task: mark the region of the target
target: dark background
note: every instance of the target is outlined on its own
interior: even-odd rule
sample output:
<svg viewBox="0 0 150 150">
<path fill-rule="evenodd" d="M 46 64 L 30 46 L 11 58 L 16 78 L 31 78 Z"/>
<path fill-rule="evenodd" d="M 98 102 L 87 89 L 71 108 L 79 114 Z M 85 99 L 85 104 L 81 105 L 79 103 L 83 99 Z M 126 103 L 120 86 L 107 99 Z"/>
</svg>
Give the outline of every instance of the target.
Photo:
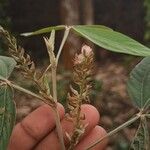
<svg viewBox="0 0 150 150">
<path fill-rule="evenodd" d="M 19 34 L 25 32 L 33 31 L 44 27 L 63 24 L 69 24 L 67 25 L 76 24 L 100 24 L 108 26 L 133 38 L 140 42 L 144 43 L 144 36 L 146 28 L 146 24 L 145 20 L 146 14 L 146 7 L 144 7 L 144 2 L 140 0 L 94 0 L 48 0 L 17 0 L 1 0 L 0 5 L 0 19 L 1 17 L 0 23 L 4 27 L 9 29 L 12 33 L 16 35 L 20 44 L 29 52 L 35 55 L 33 57 L 36 61 L 39 58 L 46 58 L 46 51 L 43 40 L 42 36 L 39 36 L 27 38 L 20 37 Z M 70 57 L 69 51 L 75 51 L 81 47 L 83 41 L 82 41 L 72 35 L 73 39 L 71 43 L 66 43 L 65 48 L 70 50 L 65 51 L 62 57 L 63 62 L 66 68 L 70 68 L 70 64 L 65 61 L 67 56 L 69 59 Z M 95 47 L 96 51 L 95 52 L 97 60 L 107 60 L 108 56 L 119 57 L 119 56 L 106 51 L 100 48 Z M 62 32 L 57 34 L 56 50 L 57 48 L 62 36 Z"/>
</svg>

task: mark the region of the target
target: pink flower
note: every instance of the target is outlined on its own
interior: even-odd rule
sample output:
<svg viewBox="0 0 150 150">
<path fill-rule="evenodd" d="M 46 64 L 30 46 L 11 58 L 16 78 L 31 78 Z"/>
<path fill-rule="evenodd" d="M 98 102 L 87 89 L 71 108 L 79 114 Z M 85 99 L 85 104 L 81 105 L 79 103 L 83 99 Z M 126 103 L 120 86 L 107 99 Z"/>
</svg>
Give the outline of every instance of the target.
<svg viewBox="0 0 150 150">
<path fill-rule="evenodd" d="M 80 54 L 76 54 L 75 57 L 74 64 L 82 64 L 80 63 L 85 62 L 83 61 L 87 58 L 85 57 L 89 57 L 93 52 L 91 48 L 89 46 L 85 45 L 84 45 L 81 50 L 81 53 Z"/>
<path fill-rule="evenodd" d="M 85 45 L 84 45 L 81 50 L 81 53 L 85 55 L 86 56 L 87 56 L 91 55 L 92 51 L 92 50 L 89 46 Z"/>
</svg>

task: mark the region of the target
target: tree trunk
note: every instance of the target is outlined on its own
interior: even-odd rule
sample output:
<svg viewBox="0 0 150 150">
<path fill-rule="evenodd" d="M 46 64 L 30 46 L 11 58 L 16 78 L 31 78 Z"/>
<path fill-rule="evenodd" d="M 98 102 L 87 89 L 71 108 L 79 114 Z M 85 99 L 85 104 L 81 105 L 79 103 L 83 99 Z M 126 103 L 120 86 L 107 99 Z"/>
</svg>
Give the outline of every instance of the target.
<svg viewBox="0 0 150 150">
<path fill-rule="evenodd" d="M 80 13 L 79 9 L 80 5 L 80 1 L 78 0 L 64 0 L 62 1 L 61 1 L 60 5 L 61 9 L 60 7 L 61 13 L 60 11 L 61 19 L 61 23 L 67 25 L 73 25 L 80 24 Z M 72 62 L 75 53 L 81 48 L 81 44 L 80 39 L 79 37 L 75 36 L 75 34 L 70 33 L 68 39 L 65 44 L 64 46 L 62 55 L 62 59 L 64 66 L 65 69 L 71 69 L 73 65 L 73 60 Z"/>
<path fill-rule="evenodd" d="M 81 0 L 82 4 L 82 20 L 83 24 L 85 24 L 89 25 L 94 24 L 94 17 L 93 4 L 93 0 Z"/>
<path fill-rule="evenodd" d="M 94 24 L 94 11 L 93 4 L 93 0 L 81 0 L 81 5 L 82 3 L 81 7 L 82 5 L 81 9 L 82 8 L 81 10 L 82 22 L 84 25 L 90 25 Z M 83 42 L 88 45 L 93 49 L 94 49 L 94 44 L 92 42 L 85 40 Z"/>
</svg>

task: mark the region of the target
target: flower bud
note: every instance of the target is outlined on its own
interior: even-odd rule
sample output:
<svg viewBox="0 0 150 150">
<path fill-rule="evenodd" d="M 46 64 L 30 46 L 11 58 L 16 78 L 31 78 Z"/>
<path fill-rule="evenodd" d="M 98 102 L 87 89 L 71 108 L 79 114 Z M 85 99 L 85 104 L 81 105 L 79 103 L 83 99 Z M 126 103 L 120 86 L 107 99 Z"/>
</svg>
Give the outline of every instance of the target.
<svg viewBox="0 0 150 150">
<path fill-rule="evenodd" d="M 90 56 L 93 52 L 91 48 L 89 46 L 85 45 L 84 45 L 81 50 L 81 53 L 80 54 L 76 54 L 74 64 L 82 64 L 80 63 L 84 62 L 85 58 Z"/>
<path fill-rule="evenodd" d="M 81 50 L 81 53 L 85 55 L 86 56 L 92 55 L 90 54 L 93 52 L 91 48 L 89 46 L 85 45 L 84 45 Z"/>
</svg>

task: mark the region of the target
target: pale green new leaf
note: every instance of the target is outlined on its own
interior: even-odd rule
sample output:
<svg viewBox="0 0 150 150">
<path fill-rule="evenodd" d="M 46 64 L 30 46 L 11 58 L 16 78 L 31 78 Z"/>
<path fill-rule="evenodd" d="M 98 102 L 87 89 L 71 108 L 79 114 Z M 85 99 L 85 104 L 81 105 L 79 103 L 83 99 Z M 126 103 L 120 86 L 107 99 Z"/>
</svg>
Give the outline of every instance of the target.
<svg viewBox="0 0 150 150">
<path fill-rule="evenodd" d="M 130 75 L 129 79 L 127 83 L 127 88 L 129 95 L 131 99 L 134 103 L 139 109 L 143 108 L 144 109 L 148 108 L 150 105 L 150 57 L 146 57 L 138 64 L 136 66 L 132 71 Z"/>
<path fill-rule="evenodd" d="M 0 56 L 0 80 L 2 78 L 6 78 L 7 79 L 10 75 L 16 65 L 16 63 L 14 59 L 10 57 L 2 56 Z"/>
<path fill-rule="evenodd" d="M 130 150 L 149 150 L 150 148 L 149 142 L 150 142 L 148 129 L 147 124 L 147 122 L 145 118 L 144 118 L 142 119 L 141 120 L 141 121 L 135 136 L 133 140 L 131 145 Z"/>
<path fill-rule="evenodd" d="M 33 32 L 23 33 L 20 35 L 25 36 L 29 36 L 41 34 L 48 33 L 52 31 L 53 30 L 61 30 L 65 28 L 65 25 L 60 25 L 58 26 L 54 26 L 43 28 Z"/>
<path fill-rule="evenodd" d="M 80 35 L 91 41 L 99 46 L 111 51 L 121 53 L 129 54 L 139 56 L 150 56 L 150 49 L 147 47 L 134 40 L 129 37 L 118 32 L 114 31 L 109 28 L 102 26 L 91 25 L 89 26 L 81 25 L 77 25 L 72 27 L 74 31 L 78 33 Z"/>
<path fill-rule="evenodd" d="M 60 25 L 56 26 L 52 26 L 40 29 L 32 32 L 23 33 L 20 35 L 25 36 L 29 36 L 42 34 L 51 32 L 52 30 L 56 30 L 54 31 L 58 30 L 62 30 L 66 28 L 68 26 L 64 25 Z M 84 25 L 85 27 L 89 27 L 102 28 L 111 30 L 113 30 L 105 26 L 101 25 Z M 70 26 L 71 29 L 73 26 Z"/>
</svg>

